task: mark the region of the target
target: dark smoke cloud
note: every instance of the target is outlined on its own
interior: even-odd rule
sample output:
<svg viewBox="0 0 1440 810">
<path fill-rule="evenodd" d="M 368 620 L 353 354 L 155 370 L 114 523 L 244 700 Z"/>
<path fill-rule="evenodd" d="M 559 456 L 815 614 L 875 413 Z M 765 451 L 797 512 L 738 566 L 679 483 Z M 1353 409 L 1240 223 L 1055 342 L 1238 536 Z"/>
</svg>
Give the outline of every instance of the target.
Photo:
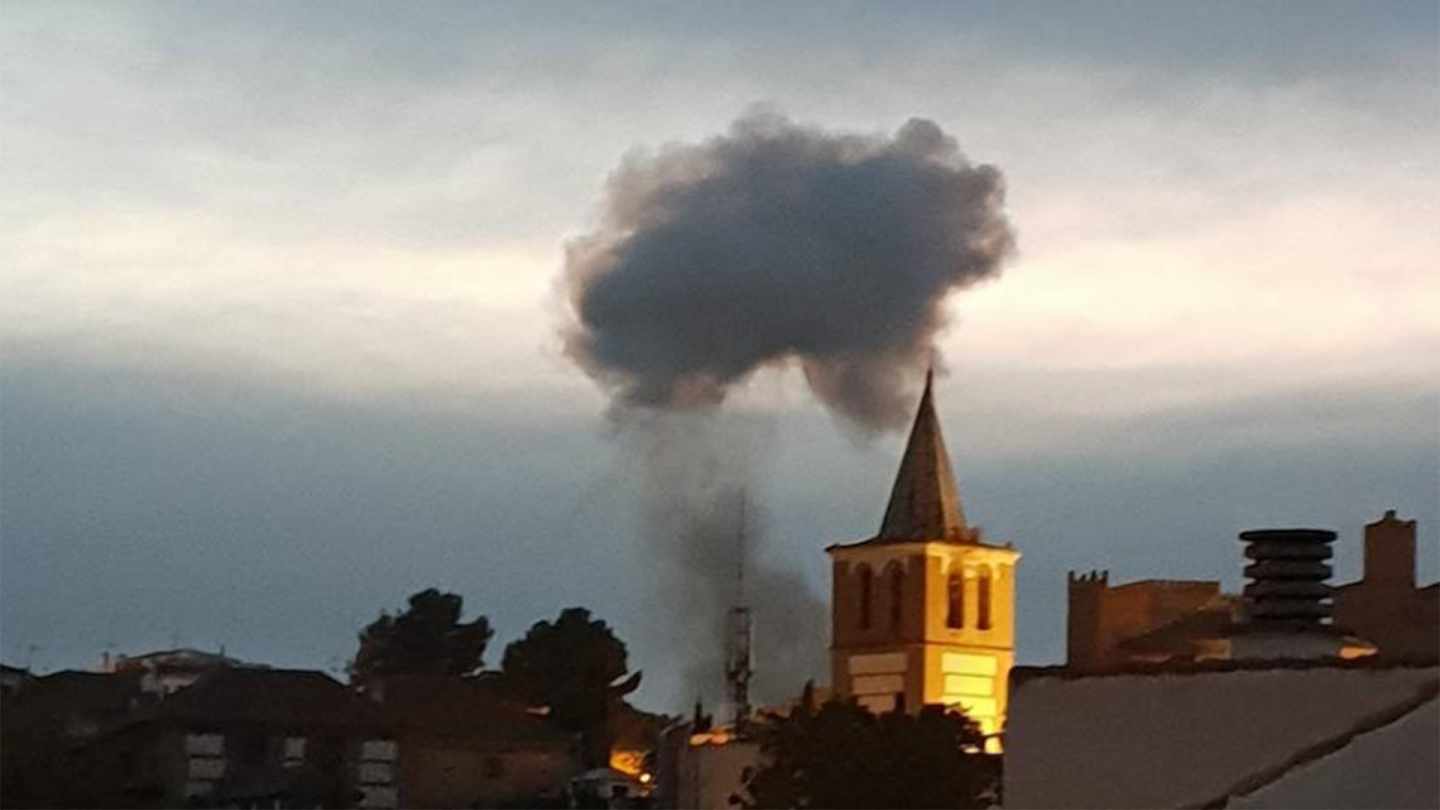
<svg viewBox="0 0 1440 810">
<path fill-rule="evenodd" d="M 930 120 L 910 119 L 890 138 L 837 134 L 797 124 L 775 113 L 756 112 L 736 120 L 728 133 L 698 145 L 671 145 L 654 154 L 631 154 L 608 181 L 601 227 L 569 244 L 563 283 L 574 317 L 564 334 L 567 353 L 612 394 L 617 410 L 689 408 L 719 404 L 733 386 L 761 367 L 798 360 L 813 391 L 831 410 L 865 431 L 903 426 L 920 368 L 930 361 L 934 336 L 945 325 L 941 304 L 946 294 L 995 275 L 1015 244 L 1013 233 L 1003 213 L 1003 177 L 993 166 L 968 164 L 953 139 Z"/>
</svg>

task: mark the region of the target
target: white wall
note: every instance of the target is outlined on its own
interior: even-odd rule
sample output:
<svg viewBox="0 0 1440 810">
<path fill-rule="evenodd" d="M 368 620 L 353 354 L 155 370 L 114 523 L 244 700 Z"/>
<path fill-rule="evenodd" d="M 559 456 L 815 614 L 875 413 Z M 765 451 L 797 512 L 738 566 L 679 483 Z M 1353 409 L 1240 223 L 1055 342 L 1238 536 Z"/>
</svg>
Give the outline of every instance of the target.
<svg viewBox="0 0 1440 810">
<path fill-rule="evenodd" d="M 1321 759 L 1295 768 L 1271 784 L 1228 802 L 1230 808 L 1286 808 L 1297 810 L 1328 808 L 1343 810 L 1370 808 L 1440 808 L 1440 701 L 1433 699 L 1394 723 L 1357 737 L 1347 746 Z"/>
<path fill-rule="evenodd" d="M 1020 681 L 1012 690 L 1006 741 L 1005 805 L 1013 808 L 1174 807 L 1193 805 L 1222 797 L 1247 777 L 1286 762 L 1303 748 L 1350 730 L 1369 716 L 1413 698 L 1426 685 L 1440 680 L 1440 668 L 1380 669 L 1319 667 L 1180 674 L 1135 674 L 1065 678 L 1055 675 L 1037 675 Z M 1440 764 L 1419 751 L 1401 756 L 1395 767 L 1433 768 Z M 1363 773 L 1350 777 L 1362 783 L 1373 777 Z"/>
<path fill-rule="evenodd" d="M 731 796 L 740 792 L 742 774 L 745 768 L 756 765 L 760 757 L 759 745 L 752 742 L 732 742 L 722 745 L 709 744 L 694 746 L 686 745 L 679 755 L 676 806 L 693 810 L 727 810 L 732 807 L 729 801 Z"/>
</svg>

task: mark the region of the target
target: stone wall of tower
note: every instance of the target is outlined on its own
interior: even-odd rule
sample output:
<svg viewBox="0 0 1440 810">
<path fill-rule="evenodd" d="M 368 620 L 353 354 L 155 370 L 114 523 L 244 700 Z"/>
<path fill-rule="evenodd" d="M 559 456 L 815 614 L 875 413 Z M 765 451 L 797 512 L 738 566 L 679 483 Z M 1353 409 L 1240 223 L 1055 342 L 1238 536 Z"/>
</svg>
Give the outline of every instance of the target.
<svg viewBox="0 0 1440 810">
<path fill-rule="evenodd" d="M 862 702 L 879 711 L 889 707 L 880 693 L 894 692 L 909 710 L 918 708 L 923 702 L 924 563 L 923 555 L 899 553 L 894 555 L 849 557 L 836 555 L 832 573 L 832 684 L 840 696 L 858 695 Z M 898 602 L 895 597 L 895 573 L 899 572 Z M 851 672 L 852 660 L 856 662 L 857 672 Z M 868 575 L 870 594 L 865 594 Z M 869 617 L 864 615 L 867 602 Z"/>
<path fill-rule="evenodd" d="M 1068 574 L 1067 665 L 1078 668 L 1101 668 L 1119 663 L 1117 647 L 1123 642 L 1159 628 L 1193 613 L 1221 595 L 1219 583 L 1215 581 L 1167 580 L 1146 580 L 1110 587 L 1107 572 Z"/>
<path fill-rule="evenodd" d="M 926 594 L 925 583 L 925 558 L 919 554 L 907 554 L 881 560 L 835 558 L 832 569 L 832 640 L 835 647 L 860 647 L 922 641 L 924 635 Z M 897 609 L 892 584 L 896 572 L 900 573 L 900 597 Z M 870 595 L 867 600 L 863 592 L 866 571 L 870 581 Z M 862 607 L 868 601 L 870 608 L 868 622 L 862 616 Z M 891 618 L 897 613 L 899 620 L 897 625 Z"/>
<path fill-rule="evenodd" d="M 1014 565 L 1020 554 L 1008 548 L 938 542 L 896 544 L 867 544 L 846 548 L 832 548 L 833 604 L 832 685 L 839 696 L 853 696 L 870 709 L 883 712 L 900 701 L 913 712 L 926 704 L 959 705 L 979 721 L 987 734 L 1000 731 L 1007 705 L 1007 675 L 1014 662 Z M 963 609 L 952 614 L 952 581 L 965 583 L 955 594 L 963 597 Z M 901 570 L 899 601 L 895 602 L 892 576 Z M 867 601 L 871 612 L 868 624 L 863 617 Z M 984 591 L 989 590 L 989 605 L 982 606 Z M 864 595 L 868 571 L 871 595 Z"/>
<path fill-rule="evenodd" d="M 1073 571 L 1067 574 L 1068 597 L 1067 618 L 1067 662 L 1068 666 L 1090 668 L 1100 665 L 1111 644 L 1107 644 L 1101 633 L 1103 604 L 1107 590 L 1108 572 L 1091 572 L 1077 575 Z"/>
</svg>

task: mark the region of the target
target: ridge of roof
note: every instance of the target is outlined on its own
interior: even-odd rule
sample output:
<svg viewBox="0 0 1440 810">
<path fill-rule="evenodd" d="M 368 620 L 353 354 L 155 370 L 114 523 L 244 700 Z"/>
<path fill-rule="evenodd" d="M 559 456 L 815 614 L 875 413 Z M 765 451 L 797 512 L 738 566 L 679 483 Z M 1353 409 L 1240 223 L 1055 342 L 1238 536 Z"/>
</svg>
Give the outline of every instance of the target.
<svg viewBox="0 0 1440 810">
<path fill-rule="evenodd" d="M 1064 680 L 1127 676 L 1203 675 L 1208 674 L 1273 670 L 1342 669 L 1378 670 L 1393 669 L 1423 669 L 1440 667 L 1440 659 L 1430 656 L 1407 658 L 1388 658 L 1380 656 L 1365 656 L 1351 659 L 1328 658 L 1324 659 L 1232 659 L 1172 660 L 1161 662 L 1128 662 L 1121 665 L 1098 668 L 1078 668 L 1065 665 L 1023 665 L 1012 668 L 1010 675 L 1012 691 L 1030 681 L 1048 677 Z"/>
<path fill-rule="evenodd" d="M 236 722 L 266 725 L 319 724 L 348 727 L 380 725 L 380 716 L 372 704 L 326 673 L 316 670 L 220 668 L 203 675 L 192 684 L 169 695 L 136 717 L 137 722 L 170 721 L 221 724 Z"/>
</svg>

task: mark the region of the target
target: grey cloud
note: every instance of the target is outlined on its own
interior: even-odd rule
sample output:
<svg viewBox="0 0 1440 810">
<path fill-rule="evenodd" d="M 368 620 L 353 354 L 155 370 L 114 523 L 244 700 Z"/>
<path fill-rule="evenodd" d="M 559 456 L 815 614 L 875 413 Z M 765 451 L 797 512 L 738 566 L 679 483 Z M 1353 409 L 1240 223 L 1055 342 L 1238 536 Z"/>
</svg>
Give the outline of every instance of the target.
<svg viewBox="0 0 1440 810">
<path fill-rule="evenodd" d="M 854 116 L 857 109 L 886 117 L 926 104 L 926 110 L 967 127 L 967 144 L 993 124 L 991 154 L 1060 117 L 1079 140 L 1125 138 L 1125 133 L 1092 130 L 1102 111 L 1145 107 L 1168 117 L 1193 115 L 1206 93 L 1229 86 L 1253 89 L 1281 83 L 1329 98 L 1339 110 L 1374 109 L 1369 117 L 1428 134 L 1433 100 L 1434 4 L 1254 4 L 1215 9 L 1190 3 L 985 5 L 793 4 L 758 15 L 737 7 L 437 3 L 418 7 L 251 4 L 230 7 L 139 4 L 16 5 L 0 24 L 5 51 L 7 177 L 17 190 L 0 201 L 11 224 L 58 211 L 177 209 L 211 211 L 233 222 L 236 234 L 275 243 L 313 238 L 383 239 L 390 245 L 455 247 L 484 241 L 549 238 L 582 219 L 581 205 L 604 165 L 589 158 L 633 143 L 637 119 L 670 132 L 693 132 L 755 98 L 775 98 L 810 115 Z M 1093 93 L 1037 87 L 1016 77 L 1074 76 Z M 1229 110 L 1221 106 L 1201 116 L 1222 130 Z M 691 104 L 698 86 L 714 101 L 705 110 Z M 1035 147 L 1042 154 L 1070 152 L 1046 140 Z M 797 60 L 793 45 L 802 36 L 813 45 Z M 575 148 L 575 131 L 584 130 L 591 151 Z"/>
</svg>

